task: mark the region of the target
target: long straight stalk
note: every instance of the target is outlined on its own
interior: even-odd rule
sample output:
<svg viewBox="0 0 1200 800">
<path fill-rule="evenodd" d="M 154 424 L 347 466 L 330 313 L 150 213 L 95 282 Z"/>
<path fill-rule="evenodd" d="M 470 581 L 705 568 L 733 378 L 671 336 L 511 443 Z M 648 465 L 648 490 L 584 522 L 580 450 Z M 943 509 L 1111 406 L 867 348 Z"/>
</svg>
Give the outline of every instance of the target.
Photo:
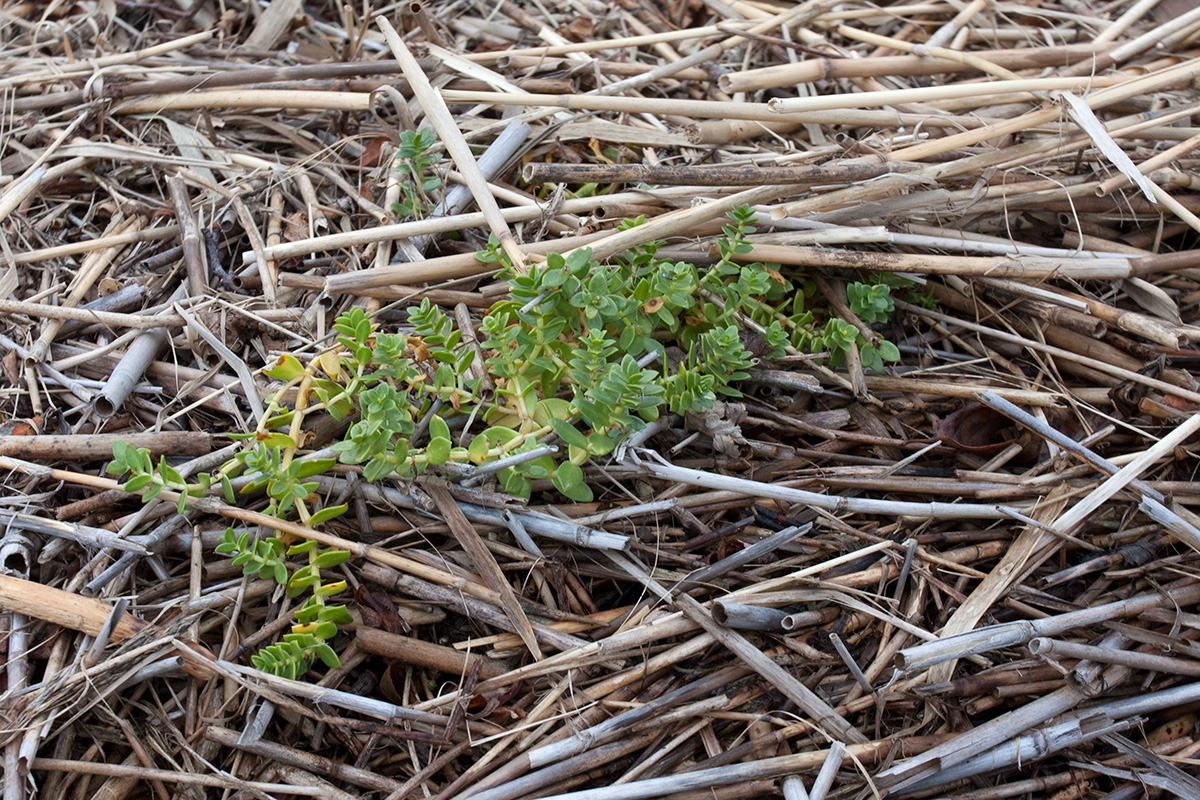
<svg viewBox="0 0 1200 800">
<path fill-rule="evenodd" d="M 1193 677 L 1200 677 L 1200 662 L 1108 647 L 1100 647 L 1038 636 L 1027 644 L 1032 655 L 1056 656 L 1069 659 L 1074 658 L 1102 663 L 1117 664 L 1135 669 L 1160 672 Z"/>
<path fill-rule="evenodd" d="M 837 513 L 863 513 L 935 518 L 950 518 L 998 519 L 1013 518 L 1012 511 L 996 505 L 918 503 L 851 497 L 835 497 L 773 484 L 700 471 L 651 460 L 636 460 L 629 463 L 649 476 L 665 480 L 682 482 L 711 489 L 738 492 L 748 496 L 768 498 L 816 507 Z"/>
<path fill-rule="evenodd" d="M 718 84 L 725 93 L 749 92 L 823 80 L 864 77 L 933 75 L 976 71 L 975 67 L 962 61 L 939 57 L 909 55 L 894 55 L 857 58 L 806 59 L 795 63 L 727 73 L 719 77 Z M 1086 43 L 1067 46 L 975 51 L 970 55 L 991 64 L 1013 70 L 1057 66 L 1079 62 L 1104 47 Z"/>
<path fill-rule="evenodd" d="M 897 654 L 896 667 L 911 674 L 945 661 L 1027 643 L 1037 637 L 1052 637 L 1074 628 L 1083 627 L 1122 617 L 1133 616 L 1149 609 L 1172 603 L 1183 606 L 1200 601 L 1200 583 L 1173 588 L 1165 593 L 1151 593 L 1086 609 L 1064 613 L 1038 620 L 1026 620 L 989 626 L 954 636 L 904 649 Z"/>
</svg>

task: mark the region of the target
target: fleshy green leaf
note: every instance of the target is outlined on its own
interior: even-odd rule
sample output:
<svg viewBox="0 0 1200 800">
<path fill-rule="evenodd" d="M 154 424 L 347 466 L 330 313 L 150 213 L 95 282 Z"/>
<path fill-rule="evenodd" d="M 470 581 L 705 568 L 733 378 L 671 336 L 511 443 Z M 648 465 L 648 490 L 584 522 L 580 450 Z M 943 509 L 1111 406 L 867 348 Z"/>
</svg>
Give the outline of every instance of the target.
<svg viewBox="0 0 1200 800">
<path fill-rule="evenodd" d="M 315 526 L 344 514 L 348 509 L 347 503 L 334 506 L 330 506 L 323 508 L 310 516 L 309 523 L 310 526 Z"/>
<path fill-rule="evenodd" d="M 134 477 L 127 481 L 122 487 L 124 491 L 131 493 L 135 493 L 140 491 L 153 482 L 153 476 L 148 474 L 142 474 Z"/>
<path fill-rule="evenodd" d="M 312 562 L 313 566 L 319 569 L 330 569 L 348 561 L 352 556 L 351 552 L 344 550 L 326 550 L 315 557 Z"/>
<path fill-rule="evenodd" d="M 303 365 L 294 356 L 285 353 L 279 356 L 275 364 L 269 369 L 264 370 L 264 374 L 277 380 L 288 382 L 301 378 L 305 371 Z"/>
<path fill-rule="evenodd" d="M 568 422 L 558 419 L 551 419 L 550 424 L 554 431 L 563 441 L 569 445 L 582 448 L 588 448 L 588 439 L 572 425 Z"/>
<path fill-rule="evenodd" d="M 452 447 L 452 441 L 448 438 L 436 438 L 431 440 L 426 449 L 426 457 L 429 463 L 436 465 L 444 464 L 449 458 Z"/>
<path fill-rule="evenodd" d="M 304 554 L 319 546 L 318 542 L 314 540 L 307 540 L 290 546 L 285 553 L 289 556 L 294 556 Z"/>
</svg>

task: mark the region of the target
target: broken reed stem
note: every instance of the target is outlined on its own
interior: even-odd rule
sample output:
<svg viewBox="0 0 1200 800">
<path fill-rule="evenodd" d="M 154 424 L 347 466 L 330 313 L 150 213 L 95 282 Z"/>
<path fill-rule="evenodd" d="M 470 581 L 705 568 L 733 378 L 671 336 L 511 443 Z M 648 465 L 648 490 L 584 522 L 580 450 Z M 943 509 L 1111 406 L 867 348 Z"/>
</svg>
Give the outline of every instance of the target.
<svg viewBox="0 0 1200 800">
<path fill-rule="evenodd" d="M 1024 644 L 1038 637 L 1053 637 L 1069 630 L 1123 617 L 1132 616 L 1165 604 L 1175 603 L 1184 605 L 1200 601 L 1200 584 L 1191 584 L 1168 590 L 1162 594 L 1153 593 L 1077 611 L 1066 612 L 1053 616 L 1030 621 L 1024 620 L 985 627 L 937 641 L 925 643 L 901 650 L 896 657 L 896 668 L 912 674 L 948 660 L 989 652 L 1002 648 Z"/>
<path fill-rule="evenodd" d="M 263 249 L 266 258 L 279 260 L 403 238 L 414 238 L 484 226 L 488 221 L 482 211 L 385 225 L 354 231 L 298 240 Z M 626 200 L 637 200 L 644 196 L 631 192 L 612 196 L 569 199 L 562 204 L 558 211 L 570 214 L 590 212 L 602 204 Z M 502 208 L 499 213 L 506 222 L 519 222 L 539 219 L 544 213 L 543 209 L 536 205 Z M 367 275 L 380 275 L 420 268 L 420 264 L 415 263 L 410 265 L 395 265 L 359 271 L 343 277 L 347 281 L 356 281 Z M 567 239 L 557 242 L 553 239 L 522 245 L 527 252 L 545 252 L 555 247 L 569 246 L 572 240 Z M 254 262 L 253 252 L 243 252 L 242 258 L 244 265 Z M 382 280 L 376 286 L 389 285 L 394 279 Z M 474 262 L 489 270 L 493 267 Z M 469 260 L 474 260 L 473 254 L 468 254 Z"/>
<path fill-rule="evenodd" d="M 868 77 L 915 76 L 978 71 L 976 67 L 964 61 L 935 56 L 902 56 L 895 55 L 858 58 L 810 58 L 796 63 L 725 73 L 718 78 L 718 86 L 727 93 L 750 92 L 824 80 Z M 1103 45 L 1086 43 L 1059 47 L 1036 47 L 1013 49 L 972 51 L 970 55 L 987 63 L 1011 70 L 1064 66 L 1090 59 L 1091 54 L 1104 50 Z"/>
<path fill-rule="evenodd" d="M 775 632 L 783 632 L 785 628 L 784 622 L 789 616 L 788 612 L 779 609 L 733 603 L 718 603 L 712 605 L 712 618 L 719 625 L 733 629 Z"/>
<path fill-rule="evenodd" d="M 851 270 L 880 270 L 929 275 L 985 276 L 995 278 L 1038 280 L 1056 277 L 1083 279 L 1117 279 L 1130 277 L 1137 274 L 1132 259 L 1120 256 L 1101 258 L 1055 258 L 1022 255 L 996 258 L 879 252 L 846 251 L 764 244 L 753 244 L 750 251 L 733 255 L 734 260 L 748 262 L 760 261 L 785 265 Z"/>
<path fill-rule="evenodd" d="M 243 789 L 263 793 L 273 792 L 281 794 L 314 797 L 328 797 L 328 789 L 320 786 L 298 786 L 292 783 L 275 783 L 234 779 L 216 775 L 208 775 L 124 764 L 116 764 L 94 761 L 77 761 L 49 758 L 34 758 L 28 768 L 33 771 L 131 778 L 138 782 L 153 781 L 202 787 L 220 788 L 229 791 Z"/>
<path fill-rule="evenodd" d="M 57 59 L 46 59 L 43 63 L 47 63 L 51 67 L 40 72 L 34 71 L 0 79 L 0 86 L 11 86 L 23 83 L 43 83 L 67 78 L 91 75 L 96 69 L 127 64 L 134 64 L 147 59 L 164 55 L 199 44 L 212 37 L 216 30 L 207 30 L 132 52 L 115 54 L 87 60 L 84 64 L 69 58 Z"/>
<path fill-rule="evenodd" d="M 278 89 L 231 89 L 227 90 L 200 90 L 191 92 L 150 95 L 116 103 L 108 112 L 116 115 L 157 114 L 167 111 L 241 109 L 278 109 L 342 111 L 369 111 L 371 104 L 371 94 L 364 92 L 315 91 Z"/>
<path fill-rule="evenodd" d="M 1029 652 L 1036 656 L 1041 656 L 1094 661 L 1098 663 L 1118 664 L 1134 669 L 1200 678 L 1200 664 L 1195 661 L 1124 650 L 1108 647 L 1100 647 L 1044 637 L 1038 637 L 1028 643 Z"/>
<path fill-rule="evenodd" d="M 478 668 L 481 679 L 493 678 L 503 674 L 507 669 L 506 665 L 476 655 L 462 653 L 452 648 L 381 630 L 360 626 L 355 633 L 355 640 L 364 651 L 384 657 L 391 661 L 398 661 L 408 664 L 425 667 L 462 677 Z"/>
<path fill-rule="evenodd" d="M 102 600 L 86 598 L 74 593 L 50 587 L 31 581 L 0 574 L 0 609 L 21 614 L 93 636 L 99 635 L 112 615 L 112 606 Z M 111 628 L 110 637 L 117 642 L 148 633 L 154 633 L 156 638 L 164 638 L 167 634 L 161 627 L 124 613 Z M 198 667 L 195 674 L 208 674 L 204 669 Z M 196 655 L 212 658 L 201 649 Z"/>
<path fill-rule="evenodd" d="M 1164 151 L 1142 161 L 1137 166 L 1138 171 L 1145 175 L 1150 175 L 1154 170 L 1164 166 L 1194 150 L 1200 146 L 1200 136 L 1194 136 Z M 1105 196 L 1129 182 L 1129 177 L 1121 173 L 1100 183 L 1096 190 L 1097 196 Z"/>
<path fill-rule="evenodd" d="M 144 331 L 133 340 L 101 389 L 92 400 L 93 411 L 102 419 L 108 419 L 121 409 L 136 385 L 142 378 L 151 363 L 155 361 L 168 340 L 168 334 L 165 326 Z M 168 302 L 181 301 L 187 292 L 187 286 L 180 284 Z"/>
<path fill-rule="evenodd" d="M 967 147 L 991 139 L 996 139 L 1056 120 L 1062 113 L 1058 106 L 1028 112 L 1014 119 L 989 125 L 898 150 L 891 153 L 891 157 L 900 160 L 918 161 L 963 147 Z M 1089 94 L 1085 100 L 1091 109 L 1097 110 L 1124 100 L 1174 84 L 1180 81 L 1189 81 L 1200 72 L 1200 63 L 1190 62 L 1129 79 L 1115 85 Z"/>
<path fill-rule="evenodd" d="M 626 464 L 650 476 L 663 480 L 680 482 L 712 489 L 734 491 L 753 497 L 768 498 L 820 508 L 835 513 L 864 513 L 927 518 L 960 518 L 993 519 L 1013 518 L 1014 512 L 997 505 L 918 503 L 823 495 L 798 489 L 680 467 L 657 460 L 657 455 L 645 453 L 651 460 L 644 460 L 631 454 Z"/>
<path fill-rule="evenodd" d="M 12 262 L 17 265 L 27 265 L 64 257 L 88 253 L 113 247 L 142 242 L 157 241 L 178 236 L 180 232 L 177 225 L 170 225 L 146 230 L 137 230 L 115 234 L 108 234 L 95 238 L 19 253 L 13 253 Z"/>
<path fill-rule="evenodd" d="M 188 293 L 192 298 L 200 298 L 207 295 L 208 286 L 206 262 L 195 216 L 192 211 L 187 189 L 182 177 L 177 174 L 167 177 L 167 184 L 181 234 Z"/>
<path fill-rule="evenodd" d="M 0 222 L 5 219 L 42 186 L 79 170 L 91 162 L 91 158 L 79 157 L 58 163 L 52 167 L 38 166 L 20 179 L 6 187 L 0 197 Z"/>
<path fill-rule="evenodd" d="M 857 108 L 943 100 L 958 98 L 992 98 L 997 95 L 1028 92 L 1083 89 L 1095 86 L 1113 86 L 1122 83 L 1119 79 L 1086 78 L 1042 78 L 965 83 L 907 89 L 863 92 L 812 97 L 776 98 L 766 103 L 769 109 L 778 114 L 800 113 L 845 108 Z"/>
<path fill-rule="evenodd" d="M 213 451 L 214 434 L 185 431 L 160 431 L 143 433 L 12 436 L 0 436 L 0 455 L 29 460 L 107 461 L 113 457 L 112 445 L 118 441 L 124 441 L 136 448 L 146 448 L 154 455 L 177 455 L 198 456 Z"/>
<path fill-rule="evenodd" d="M 595 183 L 637 182 L 654 184 L 712 186 L 754 186 L 766 184 L 808 184 L 841 183 L 865 180 L 891 173 L 908 171 L 919 166 L 891 163 L 806 166 L 756 166 L 723 166 L 699 167 L 637 164 L 578 164 L 531 162 L 522 169 L 521 180 L 531 184 L 548 182 Z"/>
<path fill-rule="evenodd" d="M 70 320 L 109 327 L 137 329 L 150 329 L 182 326 L 184 322 L 180 315 L 167 313 L 148 315 L 130 314 L 90 309 L 44 305 L 39 303 L 29 303 L 21 301 L 0 300 L 0 313 L 23 315 L 58 321 L 66 321 Z M 291 318 L 296 318 L 296 311 L 286 310 L 286 315 Z"/>
</svg>

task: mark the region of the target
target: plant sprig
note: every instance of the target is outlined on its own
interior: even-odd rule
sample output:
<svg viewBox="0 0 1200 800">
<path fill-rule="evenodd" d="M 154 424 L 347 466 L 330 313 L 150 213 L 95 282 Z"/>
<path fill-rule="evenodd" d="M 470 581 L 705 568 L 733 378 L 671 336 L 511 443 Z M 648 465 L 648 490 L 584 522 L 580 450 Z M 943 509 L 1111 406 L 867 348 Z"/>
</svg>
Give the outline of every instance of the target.
<svg viewBox="0 0 1200 800">
<path fill-rule="evenodd" d="M 416 131 L 408 130 L 402 132 L 395 157 L 395 170 L 404 177 L 398 182 L 403 199 L 392 204 L 390 211 L 396 216 L 402 218 L 422 218 L 427 216 L 432 206 L 431 195 L 442 187 L 443 182 L 441 178 L 431 173 L 431 169 L 442 160 L 442 154 L 429 152 L 437 142 L 437 135 L 427 127 Z"/>
<path fill-rule="evenodd" d="M 336 344 L 305 362 L 285 353 L 264 373 L 282 384 L 267 403 L 267 413 L 240 453 L 216 472 L 189 483 L 163 458 L 154 464 L 148 453 L 118 442 L 108 472 L 127 475 L 125 490 L 142 492 L 147 501 L 166 490 L 180 492 L 179 509 L 219 485 L 228 503 L 236 501 L 232 480 L 241 477 L 241 494 L 265 493 L 266 513 L 316 529 L 346 512 L 346 505 L 320 507 L 315 478 L 341 464 L 358 467 L 368 482 L 440 469 L 456 474 L 526 452 L 531 457 L 498 465 L 495 476 L 507 493 L 529 499 L 535 480 L 546 480 L 573 501 L 594 499 L 581 468 L 668 409 L 679 414 L 709 408 L 721 397 L 741 397 L 738 385 L 758 362 L 798 350 L 826 353 L 835 365 L 856 345 L 865 367 L 877 370 L 900 356 L 894 345 L 880 338 L 868 344 L 857 327 L 809 301 L 817 290 L 802 274 L 787 277 L 776 264 L 741 263 L 754 230 L 752 209 L 741 207 L 730 211 L 716 262 L 706 268 L 658 256 L 658 243 L 644 244 L 601 266 L 586 248 L 553 255 L 524 274 L 507 274 L 511 296 L 490 309 L 479 326 L 495 400 L 484 401 L 471 367 L 476 355 L 453 320 L 427 299 L 408 309 L 411 332 L 381 332 L 362 308 L 353 307 L 335 320 Z M 302 676 L 316 661 L 335 668 L 339 660 L 329 643 L 350 618 L 345 606 L 328 603 L 347 586 L 322 574 L 346 562 L 350 553 L 279 535 L 257 538 L 228 529 L 215 551 L 231 557 L 245 575 L 276 580 L 291 598 L 305 596 L 290 633 L 252 657 L 257 668 L 290 678 Z M 403 134 L 398 163 L 410 178 L 406 214 L 434 186 L 425 175 L 434 163 L 432 133 L 424 131 Z M 866 325 L 888 322 L 895 310 L 891 292 L 900 280 L 887 275 L 847 286 L 847 306 Z M 343 439 L 331 445 L 337 459 L 298 459 L 307 418 L 320 414 L 353 421 Z M 756 358 L 746 346 L 749 322 L 760 339 Z M 505 255 L 493 244 L 480 259 L 503 263 Z M 555 453 L 530 451 L 555 441 L 566 446 Z"/>
</svg>

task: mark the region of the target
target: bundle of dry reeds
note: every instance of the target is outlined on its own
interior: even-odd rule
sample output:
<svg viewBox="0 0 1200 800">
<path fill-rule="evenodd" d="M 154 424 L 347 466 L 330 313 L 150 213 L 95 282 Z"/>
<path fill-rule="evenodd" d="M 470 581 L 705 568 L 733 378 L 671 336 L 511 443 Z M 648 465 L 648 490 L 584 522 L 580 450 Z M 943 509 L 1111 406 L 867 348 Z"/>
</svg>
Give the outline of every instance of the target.
<svg viewBox="0 0 1200 800">
<path fill-rule="evenodd" d="M 1200 578 L 1197 471 L 1200 185 L 1199 7 L 1179 0 L 896 3 L 758 0 L 349 4 L 182 0 L 174 3 L 7 3 L 0 7 L 0 468 L 0 628 L 3 798 L 604 798 L 1073 798 L 1200 797 Z M 276 518 L 249 477 L 245 495 L 140 500 L 104 469 L 119 441 L 147 450 L 187 480 L 225 465 L 283 404 L 302 418 L 308 385 L 270 400 L 281 353 L 313 357 L 332 344 L 338 315 L 360 306 L 382 332 L 414 333 L 402 310 L 430 300 L 464 331 L 474 378 L 487 377 L 483 315 L 510 296 L 494 258 L 518 275 L 584 247 L 599 264 L 654 241 L 666 261 L 729 266 L 720 243 L 730 209 L 754 208 L 756 229 L 731 260 L 762 263 L 855 338 L 840 361 L 795 341 L 740 374 L 736 396 L 702 414 L 664 415 L 582 471 L 594 499 L 571 503 L 543 476 L 526 504 L 506 495 L 494 469 L 443 469 L 438 480 L 365 479 L 363 467 L 343 463 L 319 476 L 313 495 L 350 511 L 323 528 Z M 331 642 L 341 660 L 293 680 L 253 669 L 249 657 L 291 630 L 298 601 L 214 551 L 226 526 L 350 551 L 329 574 L 345 580 L 353 618 Z M 295 455 L 319 454 L 354 422 L 311 411 Z M 861 319 L 851 297 L 859 284 L 893 286 L 887 319 Z M 418 191 L 400 166 L 420 129 L 435 137 Z M 738 316 L 743 342 L 762 340 L 766 325 Z"/>
</svg>

